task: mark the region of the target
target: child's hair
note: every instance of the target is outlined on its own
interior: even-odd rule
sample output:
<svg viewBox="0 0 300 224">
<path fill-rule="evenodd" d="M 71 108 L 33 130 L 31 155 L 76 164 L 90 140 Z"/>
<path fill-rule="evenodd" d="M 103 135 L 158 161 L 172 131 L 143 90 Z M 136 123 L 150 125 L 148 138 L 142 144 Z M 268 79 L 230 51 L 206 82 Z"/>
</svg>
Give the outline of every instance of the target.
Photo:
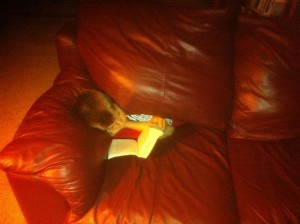
<svg viewBox="0 0 300 224">
<path fill-rule="evenodd" d="M 75 107 L 78 113 L 89 125 L 93 127 L 97 124 L 101 125 L 104 128 L 106 128 L 113 124 L 115 118 L 114 114 L 115 110 L 115 104 L 111 98 L 107 95 L 99 91 L 95 90 L 86 90 L 84 91 L 78 95 L 76 102 Z"/>
</svg>

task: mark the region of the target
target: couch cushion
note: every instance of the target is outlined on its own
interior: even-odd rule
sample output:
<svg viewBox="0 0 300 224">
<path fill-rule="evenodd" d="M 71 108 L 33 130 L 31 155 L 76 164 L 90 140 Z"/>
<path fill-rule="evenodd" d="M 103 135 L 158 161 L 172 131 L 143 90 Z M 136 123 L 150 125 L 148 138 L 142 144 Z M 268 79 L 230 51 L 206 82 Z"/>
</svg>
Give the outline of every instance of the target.
<svg viewBox="0 0 300 224">
<path fill-rule="evenodd" d="M 196 123 L 213 128 L 223 129 L 227 124 L 232 93 L 233 82 L 232 77 L 232 19 L 227 9 L 213 10 L 194 7 L 173 6 L 156 3 L 150 3 L 122 4 L 122 0 L 116 3 L 94 4 L 87 4 L 81 8 L 79 19 L 78 43 L 81 54 L 93 79 L 99 88 L 106 92 L 129 113 L 138 113 L 154 114 L 188 122 Z"/>
<path fill-rule="evenodd" d="M 275 141 L 260 141 L 237 139 L 229 139 L 229 148 L 232 171 L 237 197 L 239 211 L 241 219 L 241 223 L 249 223 L 253 224 L 264 223 L 294 223 L 292 224 L 300 223 L 300 138 L 296 139 Z"/>
<path fill-rule="evenodd" d="M 238 215 L 228 160 L 226 142 L 222 136 L 205 129 L 188 125 L 184 125 L 176 128 L 173 136 L 158 142 L 149 157 L 145 160 L 133 156 L 114 158 L 108 161 L 107 174 L 96 204 L 93 208 L 79 223 L 161 223 L 175 223 L 194 224 L 198 223 L 217 224 L 229 224 L 238 223 Z"/>
<path fill-rule="evenodd" d="M 270 20 L 259 20 L 251 17 L 243 16 L 240 20 L 237 36 L 235 68 L 236 83 L 235 92 L 236 97 L 235 102 L 232 119 L 232 128 L 230 134 L 231 137 L 239 138 L 267 140 L 278 139 L 285 139 L 300 136 L 300 64 L 300 30 L 288 23 L 281 23 Z"/>
<path fill-rule="evenodd" d="M 84 89 L 94 87 L 89 80 L 74 69 L 69 69 L 62 72 L 56 81 L 56 85 L 39 98 L 27 114 L 17 132 L 12 142 L 6 146 L 0 155 L 0 168 L 8 172 L 36 177 L 48 183 L 64 197 L 71 207 L 70 220 L 75 220 L 87 212 L 93 204 L 101 184 L 102 174 L 104 170 L 102 161 L 106 156 L 106 152 L 110 143 L 110 139 L 104 135 L 90 128 L 75 115 L 72 111 L 72 105 L 74 104 L 77 94 Z"/>
<path fill-rule="evenodd" d="M 151 0 L 149 1 L 156 2 L 157 2 L 169 4 L 175 6 L 173 5 L 178 5 L 182 7 L 193 7 L 212 8 L 219 8 L 223 7 L 228 4 L 229 1 L 227 0 Z M 136 0 L 136 2 L 141 2 L 138 0 Z"/>
</svg>

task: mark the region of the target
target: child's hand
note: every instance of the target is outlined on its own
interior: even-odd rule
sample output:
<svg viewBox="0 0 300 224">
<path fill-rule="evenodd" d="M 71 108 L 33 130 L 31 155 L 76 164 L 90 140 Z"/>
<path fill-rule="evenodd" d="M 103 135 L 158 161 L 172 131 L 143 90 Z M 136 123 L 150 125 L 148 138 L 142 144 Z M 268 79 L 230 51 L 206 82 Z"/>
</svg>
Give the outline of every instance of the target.
<svg viewBox="0 0 300 224">
<path fill-rule="evenodd" d="M 167 137 L 173 134 L 174 128 L 173 126 L 168 124 L 165 119 L 162 118 L 158 116 L 153 116 L 150 121 L 149 124 L 150 127 L 158 129 L 162 131 L 163 131 L 164 134 L 159 138 L 161 139 Z"/>
<path fill-rule="evenodd" d="M 153 116 L 150 121 L 149 124 L 150 127 L 158 129 L 162 131 L 164 131 L 166 127 L 167 123 L 166 125 L 166 120 L 158 116 Z"/>
</svg>

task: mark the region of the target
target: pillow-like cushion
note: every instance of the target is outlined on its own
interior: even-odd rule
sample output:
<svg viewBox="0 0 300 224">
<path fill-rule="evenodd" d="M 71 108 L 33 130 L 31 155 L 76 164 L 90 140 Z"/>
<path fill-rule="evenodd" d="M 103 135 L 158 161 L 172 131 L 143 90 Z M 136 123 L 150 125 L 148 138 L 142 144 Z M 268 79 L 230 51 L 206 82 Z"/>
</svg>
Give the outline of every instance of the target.
<svg viewBox="0 0 300 224">
<path fill-rule="evenodd" d="M 180 5 L 174 5 L 141 1 L 134 4 L 119 1 L 111 3 L 86 4 L 82 7 L 78 19 L 79 26 L 78 35 L 78 43 L 81 54 L 89 72 L 97 86 L 108 94 L 129 113 L 137 113 L 154 114 L 187 122 L 195 123 L 223 130 L 227 123 L 230 110 L 233 83 L 232 76 L 233 67 L 232 36 L 232 19 L 226 8 L 221 10 L 205 9 L 198 7 L 184 7 Z"/>
<path fill-rule="evenodd" d="M 285 139 L 300 136 L 300 64 L 300 44 L 299 40 L 300 34 L 295 27 L 289 24 L 280 24 L 270 20 L 258 20 L 246 17 L 241 17 L 237 37 L 236 49 L 235 72 L 236 79 L 235 92 L 236 96 L 232 119 L 232 128 L 229 136 L 238 138 L 268 140 L 277 139 Z"/>
<path fill-rule="evenodd" d="M 105 135 L 89 127 L 78 119 L 77 115 L 72 112 L 72 106 L 75 102 L 76 96 L 81 90 L 93 87 L 87 79 L 77 74 L 75 70 L 71 69 L 61 74 L 54 87 L 53 87 L 37 100 L 24 119 L 13 140 L 0 154 L 0 168 L 8 172 L 26 175 L 33 175 L 47 182 L 60 193 L 67 201 L 70 205 L 71 210 L 68 220 L 73 221 L 79 218 L 87 212 L 93 204 L 97 196 L 98 191 L 101 185 L 102 172 L 104 171 L 103 163 L 101 163 L 106 155 L 106 151 L 110 143 L 110 139 Z"/>
</svg>

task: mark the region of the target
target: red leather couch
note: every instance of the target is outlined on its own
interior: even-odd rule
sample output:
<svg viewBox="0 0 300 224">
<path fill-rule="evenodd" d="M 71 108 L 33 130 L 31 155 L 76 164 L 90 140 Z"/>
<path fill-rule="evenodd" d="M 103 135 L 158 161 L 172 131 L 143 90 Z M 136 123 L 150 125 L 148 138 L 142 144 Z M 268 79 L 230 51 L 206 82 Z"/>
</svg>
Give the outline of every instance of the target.
<svg viewBox="0 0 300 224">
<path fill-rule="evenodd" d="M 300 224 L 300 59 L 299 26 L 291 20 L 262 19 L 247 15 L 238 15 L 236 5 L 220 1 L 203 1 L 198 3 L 194 1 L 166 3 L 155 1 L 145 3 L 130 1 L 103 1 L 97 4 L 87 1 L 80 6 L 77 22 L 67 25 L 57 34 L 57 51 L 61 71 L 51 88 L 37 100 L 24 119 L 13 139 L 0 154 L 0 167 L 6 171 L 13 190 L 28 223 L 40 224 L 79 223 L 92 223 L 109 224 L 113 223 L 220 224 Z M 128 113 L 144 113 L 170 117 L 181 122 L 172 137 L 158 142 L 148 159 L 141 159 L 131 156 L 106 159 L 111 138 L 104 133 L 89 127 L 78 117 L 73 107 L 77 94 L 86 89 L 100 89 L 108 93 Z"/>
</svg>

